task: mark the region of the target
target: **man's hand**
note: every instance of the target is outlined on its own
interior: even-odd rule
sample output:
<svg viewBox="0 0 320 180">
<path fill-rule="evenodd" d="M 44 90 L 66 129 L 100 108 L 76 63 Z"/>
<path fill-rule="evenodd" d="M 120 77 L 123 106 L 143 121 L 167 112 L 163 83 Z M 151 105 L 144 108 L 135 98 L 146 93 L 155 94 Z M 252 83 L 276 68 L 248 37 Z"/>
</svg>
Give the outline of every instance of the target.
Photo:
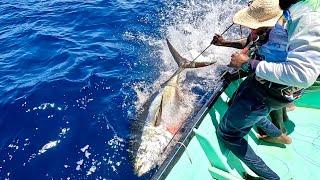
<svg viewBox="0 0 320 180">
<path fill-rule="evenodd" d="M 212 41 L 211 40 L 211 44 L 213 44 L 217 46 L 223 46 L 225 41 L 223 37 L 221 35 L 217 34 L 215 34 Z"/>
<path fill-rule="evenodd" d="M 231 55 L 231 60 L 229 65 L 227 66 L 239 69 L 241 68 L 241 65 L 249 61 L 250 58 L 245 54 L 239 53 L 235 53 Z"/>
</svg>

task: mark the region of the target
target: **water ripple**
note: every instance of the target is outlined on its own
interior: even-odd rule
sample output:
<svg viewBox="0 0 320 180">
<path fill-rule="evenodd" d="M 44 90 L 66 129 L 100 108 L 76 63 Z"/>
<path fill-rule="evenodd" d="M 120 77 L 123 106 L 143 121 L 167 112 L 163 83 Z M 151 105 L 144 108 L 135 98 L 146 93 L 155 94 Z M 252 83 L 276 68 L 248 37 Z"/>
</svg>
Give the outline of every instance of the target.
<svg viewBox="0 0 320 180">
<path fill-rule="evenodd" d="M 148 52 L 150 47 L 143 42 L 132 41 L 124 38 L 125 32 L 140 33 L 149 30 L 151 36 L 159 36 L 159 29 L 157 20 L 149 24 L 138 21 L 152 12 L 160 11 L 161 4 L 157 1 L 153 1 L 148 4 L 141 0 L 129 1 L 58 0 L 48 1 L 35 0 L 29 1 L 16 1 L 2 0 L 0 4 L 0 52 L 0 160 L 0 179 L 23 179 L 27 177 L 34 179 L 104 179 L 137 178 L 132 171 L 132 166 L 129 160 L 127 139 L 130 133 L 127 117 L 128 108 L 132 109 L 135 98 L 135 93 L 131 86 L 132 81 L 137 81 L 145 76 L 144 72 L 150 73 L 150 66 L 144 66 L 153 62 Z"/>
</svg>

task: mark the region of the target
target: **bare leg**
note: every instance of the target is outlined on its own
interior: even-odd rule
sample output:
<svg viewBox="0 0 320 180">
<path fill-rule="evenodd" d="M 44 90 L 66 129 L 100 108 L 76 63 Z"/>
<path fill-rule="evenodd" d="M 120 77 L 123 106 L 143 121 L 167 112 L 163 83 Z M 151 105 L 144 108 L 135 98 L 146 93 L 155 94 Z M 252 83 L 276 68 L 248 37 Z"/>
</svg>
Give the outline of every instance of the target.
<svg viewBox="0 0 320 180">
<path fill-rule="evenodd" d="M 283 121 L 285 121 L 289 120 L 289 117 L 288 116 L 286 107 L 284 108 L 283 109 Z"/>
<path fill-rule="evenodd" d="M 273 143 L 284 144 L 291 144 L 292 141 L 290 137 L 280 131 L 271 121 L 264 117 L 260 121 L 255 124 L 262 129 L 267 135 L 263 136 L 258 136 L 259 139 L 269 142 Z M 282 110 L 281 111 L 282 113 Z"/>
<path fill-rule="evenodd" d="M 289 104 L 288 105 L 286 108 L 287 111 L 291 111 L 295 109 L 296 107 L 294 103 L 293 102 Z"/>
</svg>

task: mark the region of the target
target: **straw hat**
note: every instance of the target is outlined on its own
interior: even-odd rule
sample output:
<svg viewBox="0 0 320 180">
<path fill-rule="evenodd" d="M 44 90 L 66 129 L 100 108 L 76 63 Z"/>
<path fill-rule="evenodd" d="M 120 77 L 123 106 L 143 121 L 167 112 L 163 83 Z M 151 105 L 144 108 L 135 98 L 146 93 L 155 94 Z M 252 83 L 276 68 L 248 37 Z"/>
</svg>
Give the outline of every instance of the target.
<svg viewBox="0 0 320 180">
<path fill-rule="evenodd" d="M 257 29 L 261 27 L 270 27 L 274 26 L 283 13 L 279 6 L 279 0 L 254 0 L 250 6 L 239 11 L 234 15 L 233 20 L 234 23 L 242 25 L 248 27 L 252 29 Z"/>
</svg>

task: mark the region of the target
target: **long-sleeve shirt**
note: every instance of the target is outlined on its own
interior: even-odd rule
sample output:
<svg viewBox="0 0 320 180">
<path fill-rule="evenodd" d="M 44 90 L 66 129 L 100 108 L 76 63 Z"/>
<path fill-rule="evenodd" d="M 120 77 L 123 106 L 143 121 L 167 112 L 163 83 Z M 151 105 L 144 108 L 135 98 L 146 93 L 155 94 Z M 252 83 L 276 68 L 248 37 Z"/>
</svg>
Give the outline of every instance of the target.
<svg viewBox="0 0 320 180">
<path fill-rule="evenodd" d="M 254 66 L 256 76 L 267 80 L 273 82 L 280 84 L 302 88 L 306 88 L 312 85 L 316 80 L 320 73 L 320 8 L 315 9 L 305 1 L 300 1 L 289 8 L 291 19 L 287 22 L 288 40 L 288 44 L 287 48 L 288 54 L 287 58 L 285 62 L 271 62 L 265 61 L 257 62 L 253 62 L 251 66 Z"/>
</svg>

